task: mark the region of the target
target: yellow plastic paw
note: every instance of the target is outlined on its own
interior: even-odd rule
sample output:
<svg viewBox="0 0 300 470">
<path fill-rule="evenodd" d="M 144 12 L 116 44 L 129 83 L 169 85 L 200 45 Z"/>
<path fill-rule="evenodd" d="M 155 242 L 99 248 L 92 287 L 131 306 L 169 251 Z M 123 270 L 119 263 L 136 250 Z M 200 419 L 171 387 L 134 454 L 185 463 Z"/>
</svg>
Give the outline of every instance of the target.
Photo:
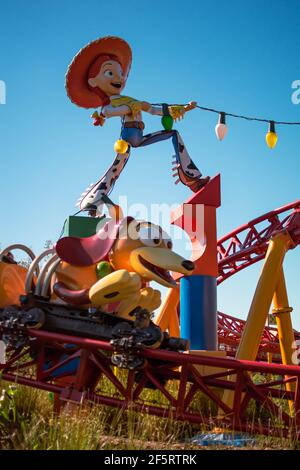
<svg viewBox="0 0 300 470">
<path fill-rule="evenodd" d="M 89 295 L 90 300 L 93 305 L 98 306 L 113 302 L 117 302 L 132 297 L 138 297 L 141 286 L 141 280 L 138 274 L 129 272 L 123 269 L 114 272 L 101 279 L 90 288 Z"/>
<path fill-rule="evenodd" d="M 140 290 L 140 297 L 138 305 L 142 308 L 144 308 L 151 312 L 158 308 L 161 304 L 161 292 L 150 287 L 147 287 Z"/>
<path fill-rule="evenodd" d="M 118 307 L 117 314 L 118 317 L 131 320 L 134 318 L 130 314 L 138 305 L 140 297 L 140 292 L 138 291 L 137 293 L 132 295 L 126 299 L 122 300 L 122 301 Z"/>
<path fill-rule="evenodd" d="M 117 315 L 123 318 L 133 319 L 129 314 L 137 307 L 144 308 L 151 312 L 158 308 L 161 304 L 161 292 L 150 287 L 147 287 L 140 290 L 137 295 L 133 295 L 129 298 L 122 301 L 118 309 Z"/>
</svg>

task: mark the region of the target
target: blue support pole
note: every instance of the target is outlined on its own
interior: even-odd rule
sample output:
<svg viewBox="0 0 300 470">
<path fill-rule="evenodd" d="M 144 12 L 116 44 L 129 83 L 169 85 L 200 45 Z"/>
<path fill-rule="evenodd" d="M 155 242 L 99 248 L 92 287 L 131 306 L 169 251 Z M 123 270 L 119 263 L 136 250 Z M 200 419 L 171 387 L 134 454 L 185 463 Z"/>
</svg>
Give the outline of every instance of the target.
<svg viewBox="0 0 300 470">
<path fill-rule="evenodd" d="M 215 277 L 207 275 L 193 275 L 181 278 L 180 283 L 180 315 L 181 331 L 180 333 L 182 338 L 189 339 L 191 344 L 190 350 L 218 350 L 217 337 L 217 285 Z"/>
</svg>

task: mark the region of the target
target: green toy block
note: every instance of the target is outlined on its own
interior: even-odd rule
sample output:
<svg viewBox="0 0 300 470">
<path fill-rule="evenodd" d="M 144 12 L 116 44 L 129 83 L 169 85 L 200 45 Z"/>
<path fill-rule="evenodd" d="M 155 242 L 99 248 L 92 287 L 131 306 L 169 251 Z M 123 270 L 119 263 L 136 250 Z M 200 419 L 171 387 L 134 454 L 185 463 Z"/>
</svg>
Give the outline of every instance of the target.
<svg viewBox="0 0 300 470">
<path fill-rule="evenodd" d="M 93 217 L 73 216 L 69 216 L 66 220 L 64 226 L 63 232 L 63 236 L 88 237 L 93 235 L 103 227 L 106 221 L 106 217 L 104 216 L 100 218 Z"/>
</svg>

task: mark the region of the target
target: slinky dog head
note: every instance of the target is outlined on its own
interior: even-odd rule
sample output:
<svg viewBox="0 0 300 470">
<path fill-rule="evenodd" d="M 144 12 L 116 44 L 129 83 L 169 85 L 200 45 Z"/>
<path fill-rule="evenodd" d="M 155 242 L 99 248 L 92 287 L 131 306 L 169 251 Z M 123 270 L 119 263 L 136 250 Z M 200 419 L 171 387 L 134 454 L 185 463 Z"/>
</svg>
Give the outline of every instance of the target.
<svg viewBox="0 0 300 470">
<path fill-rule="evenodd" d="M 56 246 L 56 250 L 61 259 L 75 266 L 91 266 L 106 258 L 115 270 L 122 269 L 137 273 L 145 281 L 155 281 L 166 287 L 174 287 L 176 284 L 169 271 L 190 275 L 194 268 L 194 264 L 172 251 L 172 242 L 168 235 L 158 226 L 149 222 L 140 221 L 127 217 L 117 224 L 108 222 L 104 228 L 94 236 L 87 238 L 66 237 L 59 240 Z"/>
<path fill-rule="evenodd" d="M 169 272 L 172 271 L 186 275 L 190 275 L 194 268 L 193 263 L 176 254 L 172 249 L 172 242 L 169 236 L 158 226 L 149 222 L 132 220 L 127 226 L 120 226 L 119 236 L 109 254 L 109 260 L 114 269 L 126 269 L 132 272 L 136 272 L 140 277 L 146 281 L 155 281 L 164 286 L 169 287 L 174 287 L 176 283 Z"/>
</svg>

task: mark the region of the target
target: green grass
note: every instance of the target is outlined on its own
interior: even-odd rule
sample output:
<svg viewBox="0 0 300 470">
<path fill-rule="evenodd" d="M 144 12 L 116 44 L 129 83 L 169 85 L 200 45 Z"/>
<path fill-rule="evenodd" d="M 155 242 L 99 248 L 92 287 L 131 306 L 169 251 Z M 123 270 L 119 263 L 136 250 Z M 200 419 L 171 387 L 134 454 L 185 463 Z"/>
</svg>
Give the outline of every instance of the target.
<svg viewBox="0 0 300 470">
<path fill-rule="evenodd" d="M 154 449 L 198 449 L 200 447 L 185 443 L 187 439 L 202 431 L 206 432 L 214 431 L 216 424 L 212 418 L 210 426 L 195 426 L 167 418 L 163 419 L 129 410 L 124 410 L 103 406 L 90 405 L 78 406 L 68 404 L 59 416 L 53 412 L 53 404 L 48 393 L 27 387 L 21 386 L 12 386 L 0 381 L 0 449 L 35 450 L 75 450 Z M 278 449 L 294 449 L 298 446 L 290 439 L 256 436 L 255 449 L 273 448 Z M 204 398 L 199 396 L 199 405 L 205 414 L 209 416 L 212 411 L 208 403 Z M 158 392 L 150 390 L 146 392 L 149 400 L 160 400 Z M 264 418 L 270 421 L 270 427 L 274 426 L 269 416 Z"/>
</svg>

